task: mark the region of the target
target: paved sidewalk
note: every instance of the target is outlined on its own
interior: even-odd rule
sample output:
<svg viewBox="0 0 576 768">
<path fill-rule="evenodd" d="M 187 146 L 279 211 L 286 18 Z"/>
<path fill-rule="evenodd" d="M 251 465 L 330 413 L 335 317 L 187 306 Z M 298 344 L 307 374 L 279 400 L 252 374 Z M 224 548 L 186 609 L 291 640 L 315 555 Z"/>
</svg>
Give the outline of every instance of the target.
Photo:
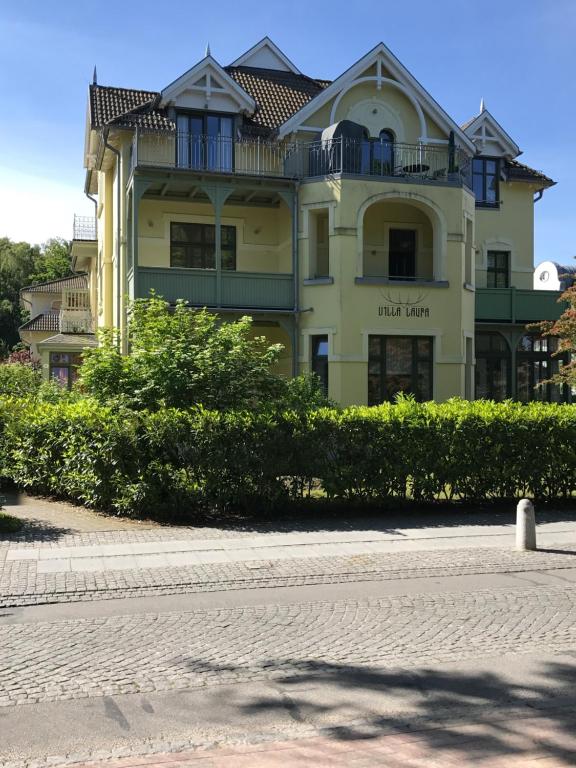
<svg viewBox="0 0 576 768">
<path fill-rule="evenodd" d="M 569 768 L 576 764 L 576 737 L 568 735 L 559 730 L 553 718 L 511 717 L 503 716 L 496 722 L 485 721 L 395 733 L 366 735 L 348 739 L 344 728 L 331 737 L 323 736 L 285 741 L 159 754 L 132 758 L 119 758 L 103 763 L 82 763 L 77 768 L 218 768 L 380 768 L 460 768 L 473 765 L 482 768 Z"/>
</svg>

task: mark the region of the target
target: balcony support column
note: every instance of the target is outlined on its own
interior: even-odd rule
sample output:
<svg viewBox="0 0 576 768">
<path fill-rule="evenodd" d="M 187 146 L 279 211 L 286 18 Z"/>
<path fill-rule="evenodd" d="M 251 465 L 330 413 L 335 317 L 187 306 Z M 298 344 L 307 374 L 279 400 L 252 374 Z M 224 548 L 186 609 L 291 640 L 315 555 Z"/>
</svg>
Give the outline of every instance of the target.
<svg viewBox="0 0 576 768">
<path fill-rule="evenodd" d="M 222 211 L 227 199 L 234 190 L 234 187 L 221 185 L 201 185 L 201 189 L 204 191 L 211 201 L 214 209 L 215 227 L 215 256 L 216 278 L 216 301 L 217 307 L 221 307 L 222 303 L 222 263 L 221 240 L 221 225 Z"/>
<path fill-rule="evenodd" d="M 298 202 L 297 189 L 290 189 L 277 192 L 289 208 L 291 212 L 291 245 L 292 265 L 293 287 L 293 307 L 294 313 L 293 317 L 292 340 L 292 374 L 295 378 L 298 374 L 298 342 L 299 338 L 298 325 L 299 301 L 299 270 L 298 247 Z"/>
</svg>

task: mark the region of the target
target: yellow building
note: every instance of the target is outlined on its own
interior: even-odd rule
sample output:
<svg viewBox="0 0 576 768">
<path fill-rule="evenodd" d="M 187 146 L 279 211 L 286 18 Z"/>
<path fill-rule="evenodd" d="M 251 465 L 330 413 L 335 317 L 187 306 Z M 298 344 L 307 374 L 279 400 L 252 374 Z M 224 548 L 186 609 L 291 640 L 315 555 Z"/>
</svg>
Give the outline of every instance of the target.
<svg viewBox="0 0 576 768">
<path fill-rule="evenodd" d="M 554 366 L 545 341 L 525 336 L 525 323 L 558 316 L 557 292 L 533 290 L 533 205 L 554 181 L 517 161 L 520 149 L 487 109 L 460 127 L 383 44 L 379 44 L 332 82 L 305 76 L 267 37 L 227 66 L 221 66 L 210 54 L 159 92 L 90 85 L 85 144 L 86 192 L 94 202 L 97 237 L 74 236 L 74 268 L 86 273 L 94 328 L 118 326 L 126 345 L 126 300 L 147 296 L 152 289 L 173 303 L 179 298 L 230 317 L 251 314 L 257 331 L 286 348 L 280 368 L 287 375 L 312 369 L 322 375 L 331 397 L 343 404 L 378 403 L 407 390 L 420 399 L 458 397 L 560 398 L 566 393 L 532 389 Z"/>
</svg>

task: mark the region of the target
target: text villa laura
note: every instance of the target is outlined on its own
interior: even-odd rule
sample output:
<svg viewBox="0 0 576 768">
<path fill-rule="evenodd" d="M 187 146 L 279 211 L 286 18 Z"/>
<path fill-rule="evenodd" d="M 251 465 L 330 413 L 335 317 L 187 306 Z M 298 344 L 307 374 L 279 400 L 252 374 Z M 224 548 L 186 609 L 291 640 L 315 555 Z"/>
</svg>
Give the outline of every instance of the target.
<svg viewBox="0 0 576 768">
<path fill-rule="evenodd" d="M 430 307 L 408 306 L 378 306 L 378 315 L 382 317 L 391 317 L 422 318 L 426 318 L 430 317 Z"/>
</svg>

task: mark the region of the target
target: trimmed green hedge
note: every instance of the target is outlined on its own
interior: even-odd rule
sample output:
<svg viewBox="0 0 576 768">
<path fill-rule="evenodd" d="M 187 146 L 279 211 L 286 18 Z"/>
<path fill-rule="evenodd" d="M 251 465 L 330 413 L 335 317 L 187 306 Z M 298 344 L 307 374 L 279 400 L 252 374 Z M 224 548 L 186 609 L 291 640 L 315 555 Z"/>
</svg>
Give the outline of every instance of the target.
<svg viewBox="0 0 576 768">
<path fill-rule="evenodd" d="M 406 499 L 425 501 L 437 499 L 479 500 L 510 499 L 525 495 L 548 499 L 568 497 L 576 491 L 576 406 L 456 401 L 420 404 L 406 400 L 373 408 L 321 409 L 305 413 L 229 413 L 167 409 L 152 413 L 109 408 L 84 398 L 75 402 L 41 403 L 29 399 L 0 399 L 0 474 L 33 492 L 70 499 L 95 508 L 122 514 L 188 519 L 196 510 L 273 508 L 319 492 L 330 498 L 361 502 L 388 503 Z"/>
</svg>

